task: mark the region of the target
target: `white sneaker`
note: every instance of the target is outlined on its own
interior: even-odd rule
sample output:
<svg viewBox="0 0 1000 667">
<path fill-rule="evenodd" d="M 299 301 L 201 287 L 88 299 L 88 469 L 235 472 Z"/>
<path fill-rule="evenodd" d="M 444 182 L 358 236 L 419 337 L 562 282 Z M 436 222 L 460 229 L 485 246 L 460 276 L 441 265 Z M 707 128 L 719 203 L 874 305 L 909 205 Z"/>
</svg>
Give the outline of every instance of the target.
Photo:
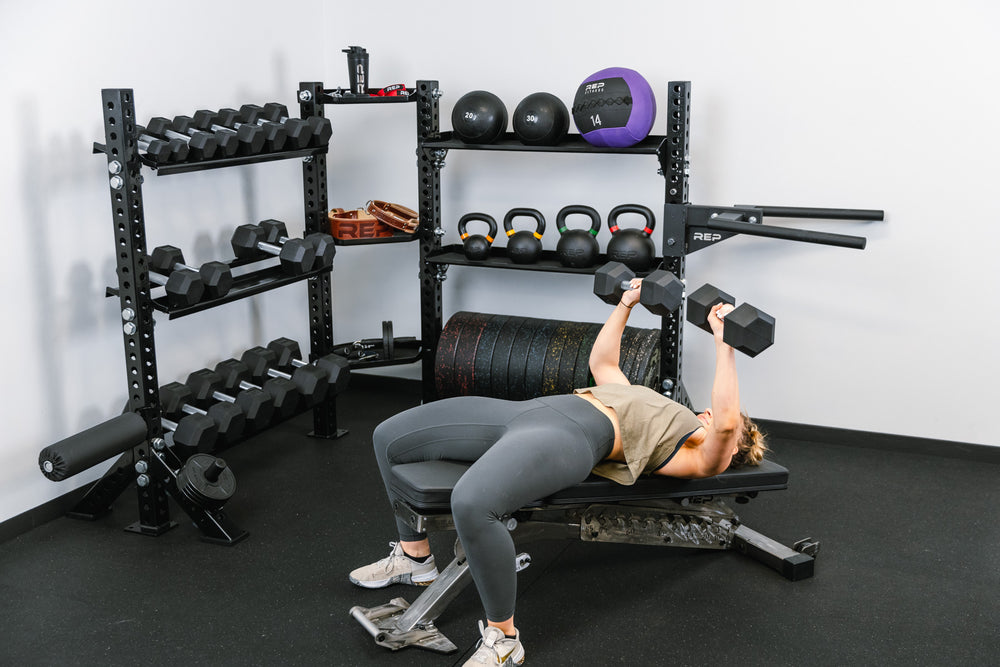
<svg viewBox="0 0 1000 667">
<path fill-rule="evenodd" d="M 474 667 L 484 665 L 498 666 L 511 665 L 519 665 L 523 663 L 525 656 L 522 644 L 519 639 L 519 631 L 515 631 L 517 636 L 513 639 L 507 638 L 501 629 L 491 626 L 484 627 L 483 622 L 479 620 L 479 627 L 482 638 L 477 645 L 477 650 L 465 664 L 465 667 Z"/>
<path fill-rule="evenodd" d="M 354 570 L 350 573 L 349 578 L 352 583 L 365 588 L 380 588 L 399 583 L 426 586 L 433 582 L 437 577 L 438 573 L 433 556 L 429 556 L 426 562 L 420 563 L 413 560 L 404 553 L 400 544 L 396 542 L 390 542 L 391 551 L 389 556 L 374 563 Z"/>
</svg>

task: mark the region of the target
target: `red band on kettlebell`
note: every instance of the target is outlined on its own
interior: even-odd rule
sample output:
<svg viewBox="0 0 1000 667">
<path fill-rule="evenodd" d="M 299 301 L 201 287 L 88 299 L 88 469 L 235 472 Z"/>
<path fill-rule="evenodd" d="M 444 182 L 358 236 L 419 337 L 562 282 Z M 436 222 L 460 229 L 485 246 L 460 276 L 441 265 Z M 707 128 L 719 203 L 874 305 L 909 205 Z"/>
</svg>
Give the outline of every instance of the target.
<svg viewBox="0 0 1000 667">
<path fill-rule="evenodd" d="M 613 233 L 617 232 L 619 230 L 619 226 L 616 224 L 609 227 L 609 230 Z"/>
<path fill-rule="evenodd" d="M 652 234 L 653 230 L 649 226 L 645 227 L 643 231 L 647 236 Z"/>
</svg>

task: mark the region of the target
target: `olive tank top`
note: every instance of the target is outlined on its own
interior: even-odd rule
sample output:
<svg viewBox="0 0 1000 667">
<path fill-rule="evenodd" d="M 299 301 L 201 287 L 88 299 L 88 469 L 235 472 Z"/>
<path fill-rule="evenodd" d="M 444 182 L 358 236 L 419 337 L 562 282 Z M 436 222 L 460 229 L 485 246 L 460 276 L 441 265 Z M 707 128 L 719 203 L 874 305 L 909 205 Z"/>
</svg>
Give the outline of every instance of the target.
<svg viewBox="0 0 1000 667">
<path fill-rule="evenodd" d="M 660 467 L 672 456 L 684 437 L 701 426 L 701 422 L 691 410 L 650 388 L 640 385 L 604 384 L 575 390 L 576 394 L 589 393 L 606 406 L 613 409 L 618 416 L 625 463 L 609 460 L 602 461 L 592 469 L 593 473 L 624 485 L 633 485 L 641 474 L 655 470 Z"/>
</svg>

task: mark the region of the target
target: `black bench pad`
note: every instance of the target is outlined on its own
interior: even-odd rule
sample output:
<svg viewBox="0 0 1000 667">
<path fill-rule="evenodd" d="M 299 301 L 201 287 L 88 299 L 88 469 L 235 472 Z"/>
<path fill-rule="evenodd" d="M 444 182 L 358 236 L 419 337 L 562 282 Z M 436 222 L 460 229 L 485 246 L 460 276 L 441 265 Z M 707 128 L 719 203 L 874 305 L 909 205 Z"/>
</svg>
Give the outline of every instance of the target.
<svg viewBox="0 0 1000 667">
<path fill-rule="evenodd" d="M 769 490 L 787 489 L 788 470 L 779 464 L 765 460 L 758 466 L 728 470 L 714 477 L 688 480 L 661 476 L 642 476 L 633 486 L 624 486 L 593 474 L 582 482 L 529 505 L 533 506 L 590 503 L 606 503 L 710 495 L 741 494 Z M 444 460 L 395 465 L 392 469 L 392 488 L 398 496 L 418 511 L 450 511 L 450 496 L 454 485 L 471 464 Z"/>
</svg>

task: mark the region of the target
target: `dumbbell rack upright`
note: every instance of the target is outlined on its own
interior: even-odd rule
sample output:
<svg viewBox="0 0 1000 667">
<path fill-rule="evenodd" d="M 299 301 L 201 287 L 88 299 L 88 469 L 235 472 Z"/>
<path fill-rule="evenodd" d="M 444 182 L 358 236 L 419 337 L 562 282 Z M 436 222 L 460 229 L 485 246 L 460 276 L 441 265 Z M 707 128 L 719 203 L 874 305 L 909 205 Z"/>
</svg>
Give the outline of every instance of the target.
<svg viewBox="0 0 1000 667">
<path fill-rule="evenodd" d="M 108 296 L 118 296 L 121 309 L 128 401 L 126 410 L 139 415 L 147 424 L 147 440 L 121 455 L 104 476 L 91 487 L 70 515 L 92 519 L 104 515 L 133 481 L 137 482 L 139 520 L 126 530 L 148 535 L 160 535 L 176 525 L 170 518 L 168 496 L 196 523 L 206 541 L 232 545 L 248 534 L 233 524 L 222 511 L 205 509 L 179 491 L 174 474 L 178 462 L 163 445 L 153 321 L 154 310 L 164 312 L 173 319 L 306 279 L 310 313 L 311 359 L 328 353 L 333 347 L 330 269 L 313 271 L 294 277 L 283 274 L 276 265 L 254 270 L 236 278 L 229 295 L 184 308 L 172 308 L 165 299 L 151 296 L 142 193 L 142 166 L 152 167 L 161 175 L 295 158 L 303 159 L 303 194 L 306 233 L 326 231 L 326 146 L 276 153 L 156 166 L 139 153 L 133 89 L 103 89 L 102 94 L 105 144 L 94 144 L 94 153 L 103 153 L 107 158 L 118 285 L 108 289 Z M 337 428 L 335 401 L 331 396 L 314 408 L 314 436 L 334 439 L 345 432 Z M 323 116 L 323 109 L 312 101 L 322 84 L 302 83 L 299 89 L 302 117 Z M 249 264 L 249 260 L 232 260 L 231 267 Z"/>
</svg>

